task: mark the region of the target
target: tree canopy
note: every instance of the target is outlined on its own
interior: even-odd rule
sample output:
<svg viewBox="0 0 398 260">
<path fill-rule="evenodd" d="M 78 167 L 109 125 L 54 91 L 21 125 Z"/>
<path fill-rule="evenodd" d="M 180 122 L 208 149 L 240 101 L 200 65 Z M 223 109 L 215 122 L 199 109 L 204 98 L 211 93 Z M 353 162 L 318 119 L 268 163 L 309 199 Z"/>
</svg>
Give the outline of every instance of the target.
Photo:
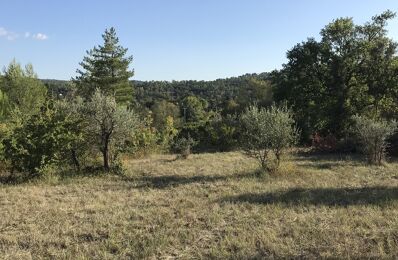
<svg viewBox="0 0 398 260">
<path fill-rule="evenodd" d="M 101 90 L 104 94 L 115 96 L 117 102 L 123 104 L 130 104 L 133 99 L 133 87 L 129 81 L 130 78 L 134 75 L 134 71 L 129 68 L 133 58 L 132 56 L 126 56 L 128 49 L 121 46 L 117 37 L 115 28 L 111 27 L 110 29 L 106 29 L 104 34 L 102 36 L 104 43 L 95 47 L 87 52 L 87 56 L 85 56 L 80 64 L 82 68 L 77 70 L 78 76 L 73 79 L 78 88 L 78 94 L 88 99 L 91 97 L 97 88 Z"/>
<path fill-rule="evenodd" d="M 44 85 L 37 77 L 32 65 L 28 63 L 24 68 L 14 60 L 4 70 L 4 75 L 2 81 L 0 81 L 0 88 L 1 94 L 0 98 L 1 114 L 1 118 L 4 120 L 10 117 L 11 113 L 17 113 L 19 117 L 23 117 L 26 118 L 38 111 L 45 101 L 46 95 L 46 89 Z"/>
<path fill-rule="evenodd" d="M 352 115 L 361 113 L 383 115 L 393 112 L 390 107 L 394 101 L 396 110 L 397 76 L 397 43 L 388 37 L 386 27 L 388 21 L 396 16 L 394 12 L 386 11 L 380 15 L 374 16 L 371 21 L 361 25 L 355 25 L 352 18 L 340 18 L 333 21 L 321 30 L 321 40 L 317 41 L 312 38 L 295 46 L 287 52 L 288 63 L 284 65 L 282 70 L 273 73 L 274 88 L 276 99 L 281 100 L 287 100 L 293 107 L 300 125 L 307 136 L 314 132 L 329 132 L 337 136 L 344 136 L 351 123 Z"/>
</svg>

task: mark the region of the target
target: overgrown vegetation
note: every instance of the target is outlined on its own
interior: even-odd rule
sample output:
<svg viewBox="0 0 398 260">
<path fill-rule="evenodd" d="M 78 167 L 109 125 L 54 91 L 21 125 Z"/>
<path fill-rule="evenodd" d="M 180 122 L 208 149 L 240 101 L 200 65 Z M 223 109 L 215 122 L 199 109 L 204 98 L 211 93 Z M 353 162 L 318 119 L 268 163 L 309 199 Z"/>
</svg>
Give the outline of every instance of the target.
<svg viewBox="0 0 398 260">
<path fill-rule="evenodd" d="M 187 137 L 183 137 L 176 139 L 174 143 L 174 147 L 173 147 L 175 152 L 178 153 L 181 158 L 186 159 L 189 157 L 192 152 L 192 149 L 193 147 L 196 143 L 194 139 L 189 136 Z"/>
<path fill-rule="evenodd" d="M 396 136 L 398 113 L 398 44 L 387 35 L 387 22 L 395 17 L 395 13 L 387 10 L 363 25 L 355 25 L 352 18 L 338 18 L 322 28 L 320 41 L 311 38 L 293 47 L 287 54 L 288 61 L 281 70 L 213 81 L 133 82 L 132 56 L 120 44 L 114 28 L 106 29 L 101 44 L 86 53 L 76 77 L 70 81 L 39 80 L 30 63 L 24 68 L 14 60 L 0 75 L 0 212 L 0 255 L 9 258 L 287 258 L 398 258 L 397 229 L 397 165 L 393 158 L 386 164 L 388 148 L 398 144 Z M 305 153 L 282 155 L 289 150 L 297 150 L 293 145 L 309 145 L 311 140 L 314 150 L 330 153 L 322 156 Z M 240 156 L 241 151 L 260 162 L 261 169 L 274 174 L 260 178 L 255 176 L 258 168 L 252 159 Z M 360 161 L 354 152 L 361 148 L 371 166 Z M 219 155 L 220 151 L 236 151 Z"/>
<path fill-rule="evenodd" d="M 41 109 L 39 113 L 32 116 L 27 120 L 21 124 L 13 126 L 12 132 L 7 135 L 3 140 L 4 148 L 4 159 L 10 163 L 11 171 L 17 171 L 35 174 L 39 173 L 43 169 L 51 165 L 58 165 L 64 163 L 70 156 L 69 152 L 72 148 L 73 144 L 80 138 L 79 133 L 71 131 L 74 122 L 63 116 L 59 109 L 52 104 L 46 104 Z"/>
<path fill-rule="evenodd" d="M 226 151 L 236 149 L 240 136 L 237 118 L 252 104 L 267 108 L 273 104 L 287 103 L 294 113 L 294 118 L 301 131 L 300 144 L 309 145 L 313 139 L 335 141 L 325 145 L 326 150 L 333 152 L 338 150 L 349 151 L 353 150 L 349 141 L 353 122 L 351 118 L 356 115 L 392 120 L 398 118 L 398 77 L 397 42 L 388 36 L 387 23 L 396 16 L 394 12 L 387 11 L 373 17 L 370 21 L 363 24 L 355 24 L 352 18 L 339 18 L 324 27 L 320 33 L 320 41 L 311 38 L 293 47 L 287 54 L 288 61 L 281 70 L 258 74 L 249 74 L 234 78 L 211 81 L 183 81 L 163 82 L 155 81 L 147 82 L 133 81 L 135 97 L 131 97 L 130 102 L 143 117 L 149 115 L 153 117 L 152 126 L 160 132 L 166 115 L 172 116 L 176 127 L 182 136 L 187 136 L 187 130 L 198 143 L 194 151 Z M 47 82 L 51 92 L 57 90 L 52 82 Z M 184 125 L 185 118 L 193 129 L 186 129 L 189 125 Z M 60 93 L 64 93 L 64 85 L 60 85 Z M 199 116 L 189 123 L 195 113 Z"/>
<path fill-rule="evenodd" d="M 66 152 L 53 152 L 49 156 L 39 155 L 30 166 L 17 166 L 16 157 L 21 156 L 27 160 L 33 150 L 22 144 L 24 135 L 30 136 L 33 121 L 52 113 L 49 105 L 55 107 L 62 103 L 64 108 L 57 112 L 67 111 L 80 102 L 80 107 L 71 112 L 79 119 L 73 121 L 71 116 L 56 115 L 63 133 L 57 133 L 57 137 L 71 135 L 70 144 L 64 144 L 70 152 L 74 168 L 81 169 L 81 160 L 85 161 L 84 166 L 95 165 L 98 157 L 102 156 L 104 169 L 109 170 L 112 157 L 122 152 L 143 156 L 156 152 L 176 151 L 186 157 L 192 152 L 236 150 L 242 148 L 253 155 L 259 151 L 260 146 L 265 150 L 256 157 L 261 159 L 263 168 L 272 169 L 271 165 L 279 165 L 281 151 L 298 136 L 297 128 L 291 133 L 286 132 L 282 122 L 273 122 L 271 117 L 257 118 L 248 116 L 248 109 L 253 112 L 253 104 L 257 104 L 259 111 L 274 109 L 275 104 L 286 104 L 291 110 L 285 124 L 297 125 L 300 130 L 300 144 L 305 145 L 311 140 L 316 149 L 330 152 L 355 150 L 352 141 L 353 115 L 374 118 L 379 122 L 396 120 L 398 115 L 398 76 L 397 43 L 387 36 L 386 23 L 395 17 L 395 13 L 387 10 L 363 25 L 354 25 L 352 18 L 340 18 L 333 21 L 322 30 L 320 42 L 311 38 L 288 51 L 288 63 L 279 71 L 260 74 L 249 74 L 241 77 L 207 82 L 194 81 L 170 82 L 135 82 L 135 92 L 130 78 L 134 75 L 131 68 L 132 56 L 127 55 L 128 49 L 121 46 L 114 28 L 107 29 L 103 35 L 103 44 L 88 51 L 82 62 L 77 76 L 68 84 L 52 81 L 45 81 L 45 86 L 39 81 L 30 64 L 24 69 L 14 61 L 5 69 L 1 82 L 0 105 L 3 147 L 9 151 L 5 159 L 15 170 L 35 172 L 52 157 Z M 135 120 L 124 119 L 132 125 L 126 125 L 119 142 L 112 143 L 113 129 L 107 125 L 122 115 L 121 110 L 134 116 Z M 382 152 L 376 152 L 369 161 L 380 163 L 388 146 L 383 144 Z M 252 142 L 248 142 L 248 127 L 255 124 L 260 128 L 252 132 Z M 50 151 L 44 142 L 34 144 L 36 150 Z M 97 104 L 100 94 L 107 105 L 102 107 Z M 258 140 L 271 137 L 271 129 L 274 141 L 266 140 L 266 145 Z M 268 163 L 270 150 L 275 158 L 275 163 Z M 98 140 L 93 140 L 92 136 L 98 136 Z M 388 140 L 396 142 L 397 138 Z"/>
<path fill-rule="evenodd" d="M 380 165 L 385 157 L 385 151 L 387 147 L 387 139 L 393 135 L 397 130 L 398 125 L 396 121 L 389 122 L 385 120 L 378 120 L 378 121 L 359 116 L 354 116 L 355 125 L 354 130 L 359 140 L 362 150 L 366 156 L 369 163 L 374 164 Z"/>
</svg>

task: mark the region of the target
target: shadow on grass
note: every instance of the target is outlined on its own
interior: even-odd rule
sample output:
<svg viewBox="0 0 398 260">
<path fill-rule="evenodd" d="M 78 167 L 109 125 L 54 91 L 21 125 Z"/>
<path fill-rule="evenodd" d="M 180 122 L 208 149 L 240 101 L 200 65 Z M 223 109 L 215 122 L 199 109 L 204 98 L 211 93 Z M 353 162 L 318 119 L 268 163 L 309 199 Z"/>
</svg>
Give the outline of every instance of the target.
<svg viewBox="0 0 398 260">
<path fill-rule="evenodd" d="M 356 166 L 367 165 L 365 160 L 359 154 L 355 154 L 349 153 L 351 154 L 327 153 L 297 153 L 293 160 L 297 163 L 297 166 L 307 168 L 311 168 L 316 170 L 331 169 L 338 167 L 345 166 L 343 167 L 350 166 Z"/>
<path fill-rule="evenodd" d="M 398 200 L 398 187 L 380 187 L 344 188 L 302 188 L 292 189 L 285 191 L 258 194 L 254 193 L 249 193 L 223 198 L 222 202 L 244 203 L 242 202 L 257 204 L 282 204 L 290 206 L 301 205 L 312 205 L 339 206 L 362 205 L 383 205 L 393 201 Z"/>
<path fill-rule="evenodd" d="M 33 178 L 30 175 L 18 174 L 1 173 L 0 176 L 0 184 L 7 185 L 16 185 L 28 182 Z"/>
<path fill-rule="evenodd" d="M 16 172 L 13 173 L 5 172 L 0 173 L 0 184 L 7 185 L 17 185 L 27 183 L 42 182 L 46 182 L 46 179 L 53 177 L 60 181 L 64 181 L 72 179 L 80 178 L 85 177 L 96 177 L 101 176 L 118 175 L 112 172 L 105 172 L 102 167 L 98 166 L 99 167 L 88 167 L 82 170 L 78 171 L 71 169 L 60 170 L 56 174 L 52 175 L 44 175 Z"/>
<path fill-rule="evenodd" d="M 298 167 L 306 168 L 306 169 L 325 170 L 331 170 L 337 167 L 357 166 L 361 164 L 350 161 L 328 161 L 330 162 L 324 161 L 319 161 L 317 162 L 312 162 L 314 163 L 309 162 L 305 162 L 297 164 Z"/>
<path fill-rule="evenodd" d="M 155 188 L 162 189 L 170 187 L 173 187 L 195 183 L 206 183 L 213 182 L 222 181 L 230 179 L 238 179 L 245 178 L 256 177 L 257 172 L 250 172 L 248 173 L 244 173 L 228 175 L 199 175 L 195 176 L 173 175 L 150 176 L 134 177 L 123 177 L 125 181 L 137 182 L 141 183 L 136 186 L 136 188 Z"/>
</svg>

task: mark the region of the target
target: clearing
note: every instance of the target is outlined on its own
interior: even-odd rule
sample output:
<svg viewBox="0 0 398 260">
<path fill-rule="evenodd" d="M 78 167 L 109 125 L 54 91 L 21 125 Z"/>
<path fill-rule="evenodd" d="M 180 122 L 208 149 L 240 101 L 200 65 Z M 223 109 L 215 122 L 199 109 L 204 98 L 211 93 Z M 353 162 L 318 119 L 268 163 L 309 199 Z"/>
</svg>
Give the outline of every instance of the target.
<svg viewBox="0 0 398 260">
<path fill-rule="evenodd" d="M 320 258 L 325 257 L 350 258 L 398 258 L 398 161 L 382 167 L 372 167 L 355 158 L 340 157 L 335 155 L 319 155 L 299 154 L 290 156 L 277 176 L 256 177 L 257 163 L 236 152 L 192 155 L 188 160 L 174 160 L 174 155 L 155 155 L 145 159 L 126 160 L 127 171 L 126 176 L 107 175 L 58 178 L 15 185 L 0 184 L 0 257 L 4 259 L 59 258 L 80 259 L 84 258 L 109 259 L 163 258 Z"/>
</svg>

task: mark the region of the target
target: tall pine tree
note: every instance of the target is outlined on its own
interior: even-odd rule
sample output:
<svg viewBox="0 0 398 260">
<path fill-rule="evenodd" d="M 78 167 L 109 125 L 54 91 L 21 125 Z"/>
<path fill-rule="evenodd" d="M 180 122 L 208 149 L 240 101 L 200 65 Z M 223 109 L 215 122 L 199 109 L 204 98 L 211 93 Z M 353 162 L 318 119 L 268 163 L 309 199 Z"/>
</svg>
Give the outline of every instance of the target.
<svg viewBox="0 0 398 260">
<path fill-rule="evenodd" d="M 82 62 L 78 64 L 83 68 L 77 70 L 78 76 L 73 79 L 77 86 L 78 94 L 87 99 L 89 99 L 95 91 L 98 87 L 104 94 L 114 96 L 119 104 L 124 104 L 128 105 L 132 100 L 133 96 L 133 87 L 129 80 L 134 74 L 134 71 L 129 69 L 129 66 L 133 60 L 133 56 L 126 56 L 128 49 L 119 45 L 119 40 L 113 27 L 106 29 L 104 34 L 102 36 L 104 43 L 102 46 L 100 45 L 88 51 Z"/>
</svg>

